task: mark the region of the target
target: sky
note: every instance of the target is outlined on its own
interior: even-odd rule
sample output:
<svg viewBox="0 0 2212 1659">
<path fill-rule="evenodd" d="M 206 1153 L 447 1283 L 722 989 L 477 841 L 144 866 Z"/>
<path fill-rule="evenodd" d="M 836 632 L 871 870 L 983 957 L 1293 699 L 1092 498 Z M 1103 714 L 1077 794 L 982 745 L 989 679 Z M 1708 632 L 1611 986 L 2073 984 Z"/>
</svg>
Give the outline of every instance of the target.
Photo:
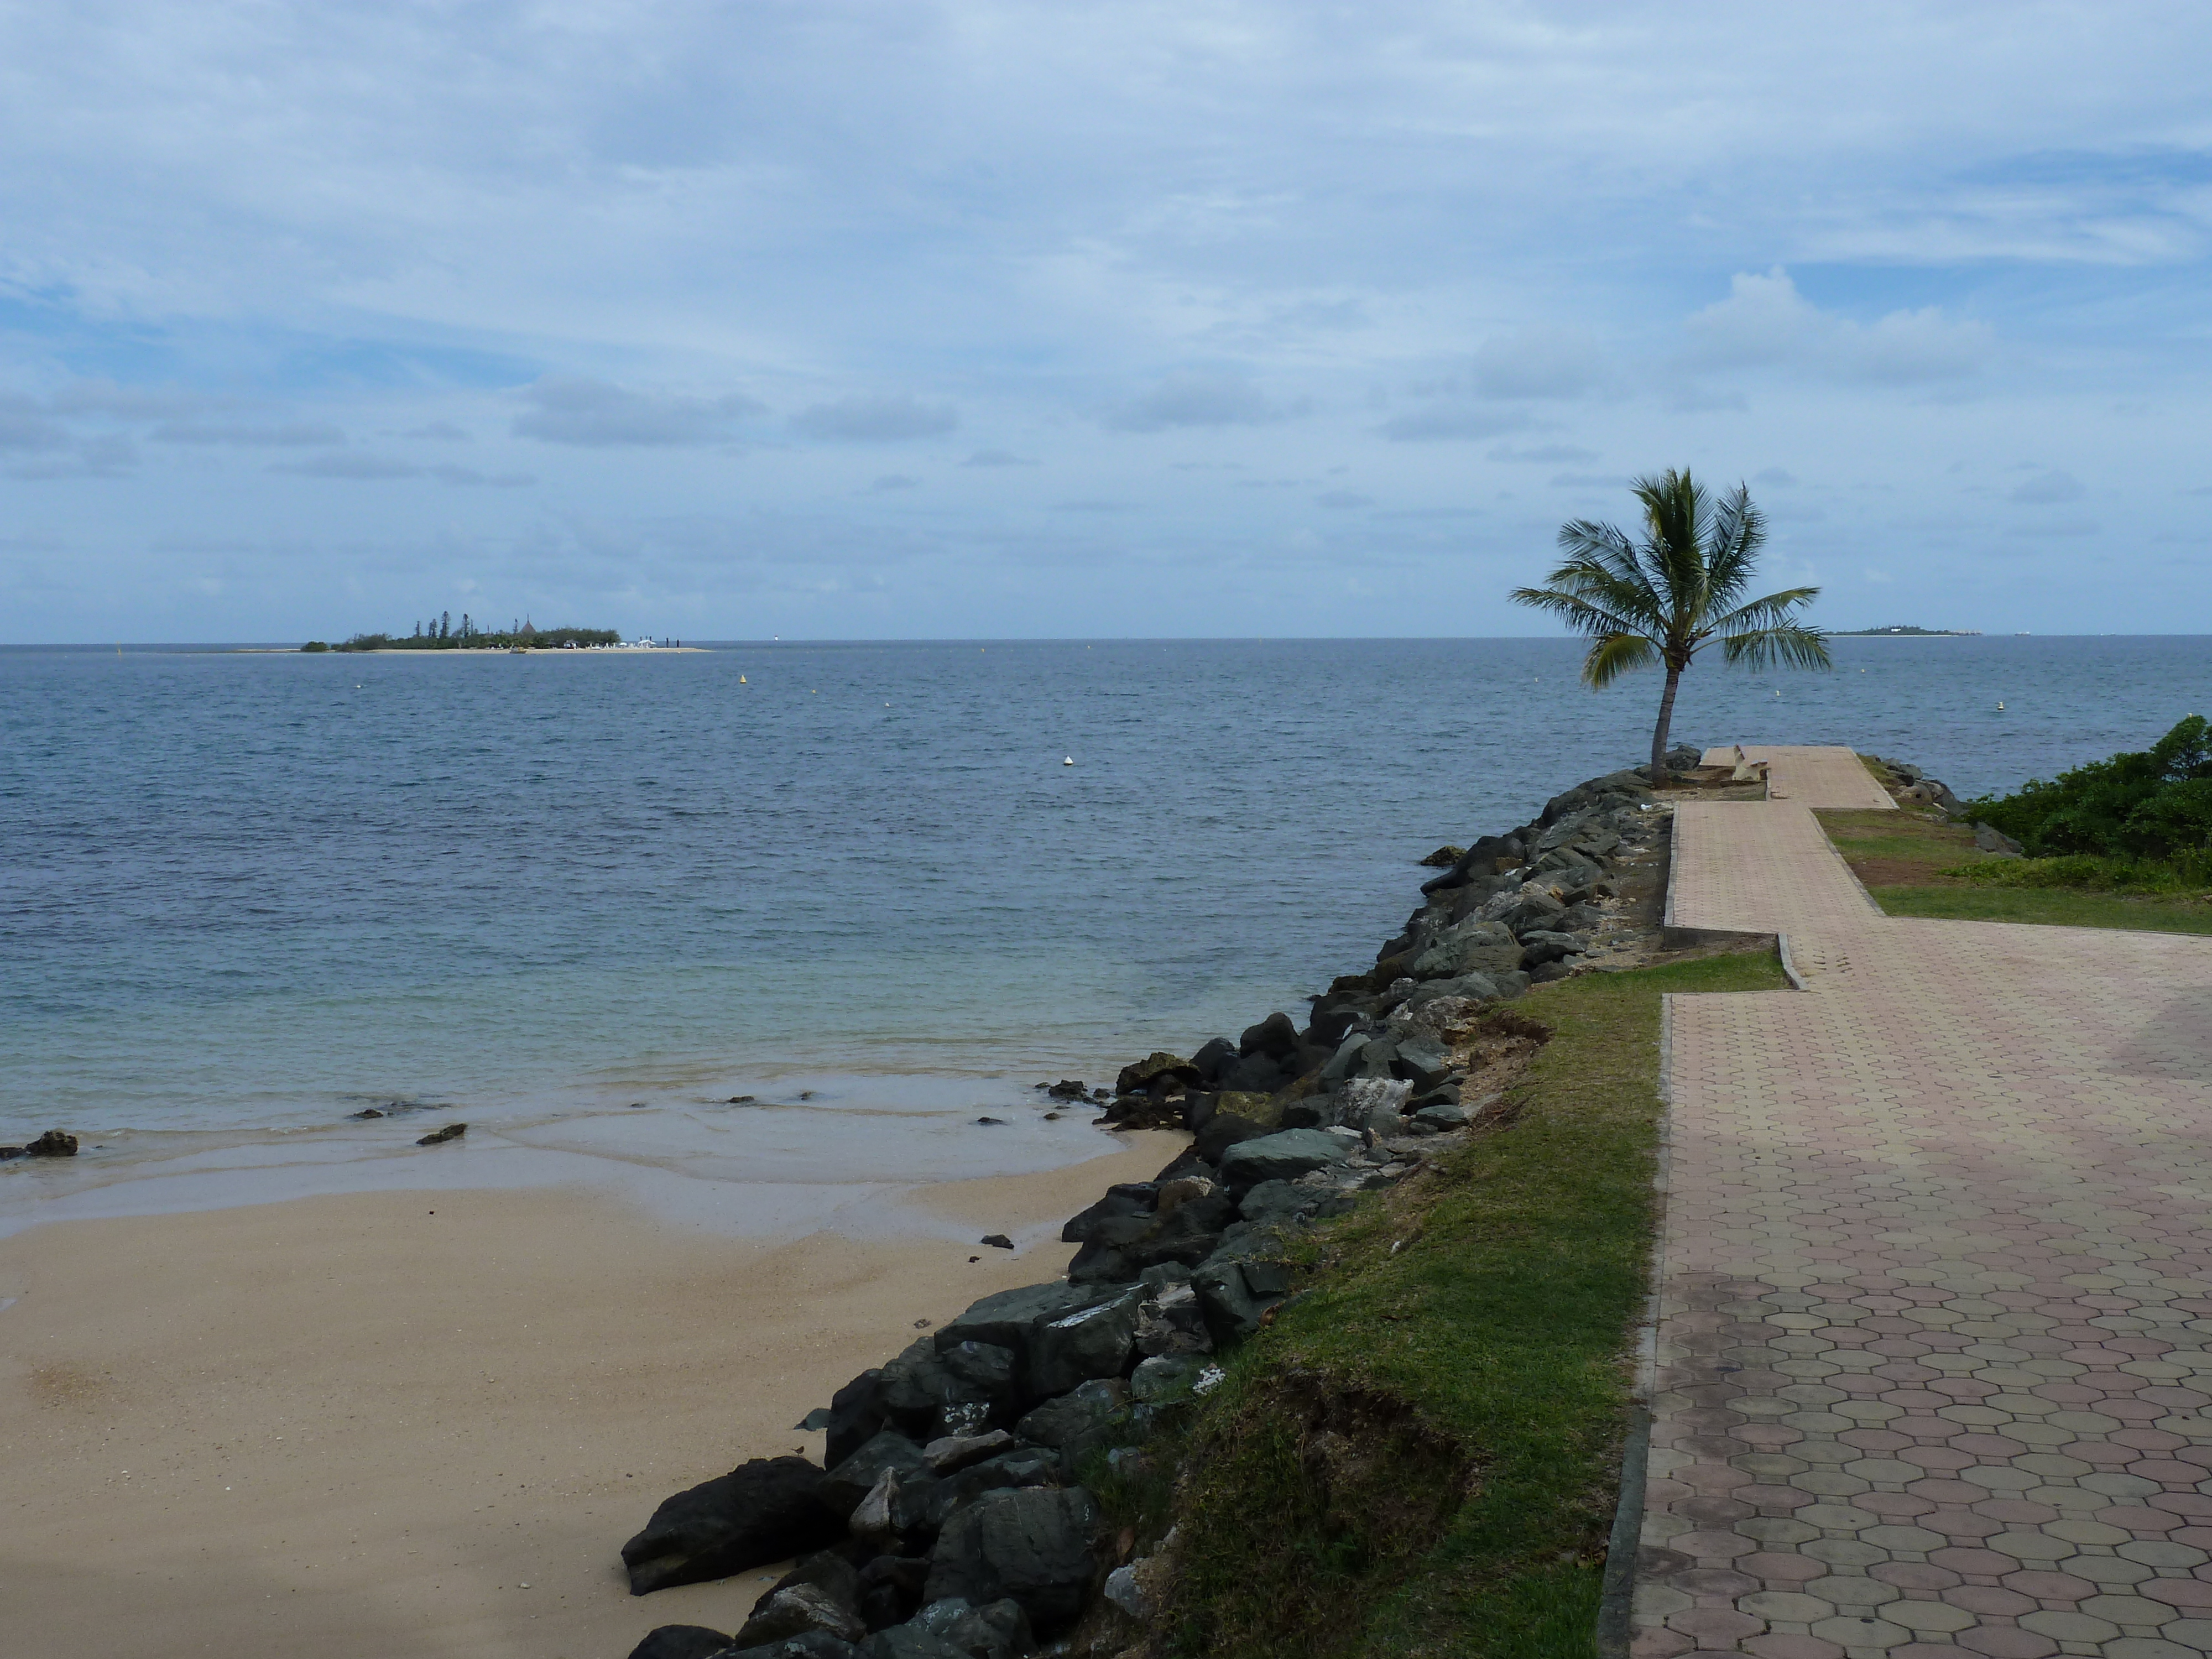
<svg viewBox="0 0 2212 1659">
<path fill-rule="evenodd" d="M 1241 3 L 340 0 L 71 4 L 0 9 L 0 642 L 296 639 L 407 628 L 437 611 L 696 638 L 1486 635 L 1555 631 L 1506 595 L 1546 575 L 1565 520 L 1632 521 L 1630 476 L 1684 465 L 1763 507 L 1771 586 L 1819 585 L 1814 623 L 2062 632 L 2212 632 L 2207 260 L 2212 246 L 2212 11 L 2188 3 Z"/>
</svg>

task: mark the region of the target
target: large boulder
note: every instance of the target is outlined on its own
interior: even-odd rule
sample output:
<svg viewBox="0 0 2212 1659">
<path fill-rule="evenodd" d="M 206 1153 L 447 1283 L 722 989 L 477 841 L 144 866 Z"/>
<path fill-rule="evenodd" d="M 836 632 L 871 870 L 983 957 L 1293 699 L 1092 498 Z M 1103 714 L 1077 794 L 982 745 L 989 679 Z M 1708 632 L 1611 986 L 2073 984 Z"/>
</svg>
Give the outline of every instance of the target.
<svg viewBox="0 0 2212 1659">
<path fill-rule="evenodd" d="M 1390 1069 L 1399 1078 L 1411 1082 L 1416 1093 L 1440 1085 L 1451 1073 L 1451 1061 L 1443 1044 L 1426 1033 L 1417 1030 L 1409 1030 L 1395 1039 L 1395 1054 Z"/>
<path fill-rule="evenodd" d="M 1015 1288 L 981 1298 L 933 1333 L 932 1341 L 940 1352 L 966 1341 L 979 1341 L 1025 1353 L 1030 1334 L 1043 1323 L 1106 1298 L 1097 1291 L 1056 1282 Z"/>
<path fill-rule="evenodd" d="M 1223 1069 L 1239 1055 L 1238 1045 L 1225 1037 L 1214 1037 L 1200 1047 L 1193 1056 L 1191 1064 L 1201 1084 L 1210 1087 L 1214 1085 Z"/>
<path fill-rule="evenodd" d="M 1158 1083 L 1163 1088 L 1175 1084 L 1195 1084 L 1201 1080 L 1198 1069 L 1189 1061 L 1164 1051 L 1157 1051 L 1145 1059 L 1122 1068 L 1116 1079 L 1115 1092 L 1123 1095 L 1145 1091 Z"/>
<path fill-rule="evenodd" d="M 1131 1182 L 1112 1185 L 1103 1197 L 1063 1224 L 1062 1242 L 1079 1243 L 1087 1242 L 1102 1220 L 1148 1215 L 1158 1206 L 1158 1185 L 1153 1182 Z"/>
<path fill-rule="evenodd" d="M 1298 1033 L 1296 1024 L 1286 1013 L 1276 1012 L 1245 1030 L 1239 1040 L 1239 1053 L 1246 1056 L 1259 1054 L 1280 1061 L 1294 1056 L 1298 1048 Z"/>
<path fill-rule="evenodd" d="M 833 1468 L 884 1427 L 886 1420 L 881 1405 L 882 1370 L 872 1367 L 837 1390 L 832 1398 L 823 1457 L 824 1468 Z"/>
<path fill-rule="evenodd" d="M 1030 1382 L 1032 1394 L 1048 1397 L 1066 1393 L 1088 1380 L 1119 1376 L 1124 1370 L 1135 1340 L 1138 1295 L 1131 1293 L 1063 1316 L 1042 1327 L 1032 1339 Z"/>
<path fill-rule="evenodd" d="M 1019 1659 L 1031 1652 L 1036 1644 L 1029 1620 L 1018 1603 L 1008 1599 L 977 1607 L 957 1597 L 933 1602 L 919 1610 L 911 1622 L 941 1639 L 969 1659 Z"/>
<path fill-rule="evenodd" d="M 1223 1182 L 1234 1193 L 1242 1193 L 1266 1181 L 1291 1179 L 1342 1161 L 1360 1146 L 1358 1139 L 1319 1129 L 1292 1129 L 1237 1144 L 1226 1153 L 1220 1166 Z"/>
<path fill-rule="evenodd" d="M 1067 1394 L 1043 1403 L 1023 1417 L 1016 1426 L 1023 1439 L 1054 1449 L 1060 1455 L 1063 1474 L 1071 1475 L 1085 1455 L 1111 1443 L 1127 1406 L 1127 1389 L 1119 1378 L 1086 1382 Z"/>
<path fill-rule="evenodd" d="M 1065 1489 L 1031 1488 L 988 1493 L 948 1519 L 932 1553 L 925 1601 L 958 1597 L 977 1605 L 1010 1598 L 1021 1607 L 1039 1638 L 1048 1638 L 1075 1622 L 1100 1566 L 1095 1543 L 1102 1522 L 1097 1505 L 1087 1490 Z"/>
<path fill-rule="evenodd" d="M 843 1534 L 843 1519 L 824 1498 L 824 1472 L 800 1456 L 753 1460 L 730 1473 L 671 1497 L 660 1504 L 644 1529 L 623 1544 L 621 1553 L 635 1596 L 677 1585 L 720 1578 L 826 1547 Z"/>
<path fill-rule="evenodd" d="M 1012 1377 L 1017 1363 L 1012 1350 L 992 1344 L 968 1346 L 956 1340 L 940 1352 L 928 1338 L 917 1340 L 884 1366 L 880 1399 L 884 1414 L 890 1423 L 921 1443 L 946 1435 L 978 1431 L 988 1425 L 994 1408 L 1004 1402 L 1011 1391 L 1002 1379 Z M 996 1350 L 988 1355 L 977 1351 L 984 1346 Z"/>
<path fill-rule="evenodd" d="M 731 1644 L 742 1650 L 816 1632 L 827 1635 L 848 1644 L 860 1642 L 867 1633 L 865 1624 L 855 1611 L 818 1584 L 803 1583 L 775 1589 L 759 1602 Z"/>
<path fill-rule="evenodd" d="M 750 1647 L 726 1649 L 714 1659 L 852 1659 L 863 1650 L 825 1632 L 811 1631 Z"/>
<path fill-rule="evenodd" d="M 1026 1446 L 976 1464 L 934 1483 L 929 1489 L 918 1515 L 921 1528 L 932 1532 L 940 1530 L 951 1514 L 978 1496 L 995 1490 L 1059 1486 L 1061 1475 L 1060 1455 L 1053 1449 Z"/>
<path fill-rule="evenodd" d="M 1471 973 L 1488 974 L 1517 968 L 1519 953 L 1510 929 L 1497 922 L 1477 919 L 1455 925 L 1412 962 L 1412 977 L 1425 980 L 1451 978 Z"/>
<path fill-rule="evenodd" d="M 1273 1132 L 1270 1127 L 1232 1111 L 1224 1110 L 1216 1113 L 1195 1136 L 1194 1149 L 1206 1164 L 1216 1166 L 1231 1148 L 1242 1142 L 1267 1136 Z"/>
<path fill-rule="evenodd" d="M 1191 1281 L 1214 1343 L 1225 1347 L 1259 1330 L 1268 1310 L 1287 1297 L 1291 1287 L 1288 1269 L 1272 1261 L 1213 1261 L 1200 1267 Z"/>
<path fill-rule="evenodd" d="M 707 1659 L 732 1647 L 732 1638 L 707 1627 L 686 1625 L 670 1625 L 653 1629 L 632 1650 L 628 1659 Z"/>
<path fill-rule="evenodd" d="M 2025 852 L 2022 844 L 1985 822 L 1977 822 L 1973 826 L 1973 838 L 1976 848 L 1983 853 L 2008 858 L 2021 858 Z"/>
<path fill-rule="evenodd" d="M 1583 953 L 1587 941 L 1571 933 L 1532 928 L 1522 935 L 1521 941 L 1523 951 L 1522 966 L 1532 971 L 1546 964 L 1558 962 L 1567 957 Z"/>
<path fill-rule="evenodd" d="M 822 1489 L 823 1501 L 840 1516 L 848 1517 L 888 1470 L 903 1480 L 923 1481 L 933 1476 L 922 1448 L 904 1436 L 887 1430 L 872 1437 L 825 1474 Z"/>
<path fill-rule="evenodd" d="M 969 1659 L 968 1653 L 926 1627 L 910 1621 L 872 1633 L 854 1651 L 858 1659 Z"/>
</svg>

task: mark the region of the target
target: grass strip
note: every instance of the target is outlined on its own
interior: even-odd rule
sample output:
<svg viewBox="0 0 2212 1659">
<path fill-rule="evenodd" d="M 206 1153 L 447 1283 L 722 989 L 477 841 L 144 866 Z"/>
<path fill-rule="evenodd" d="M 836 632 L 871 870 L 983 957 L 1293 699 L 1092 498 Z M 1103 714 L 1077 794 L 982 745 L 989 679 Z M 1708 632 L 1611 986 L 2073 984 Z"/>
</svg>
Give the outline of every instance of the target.
<svg viewBox="0 0 2212 1659">
<path fill-rule="evenodd" d="M 1903 811 L 1819 811 L 1814 816 L 1885 913 L 1892 915 L 2212 934 L 2212 905 L 2199 896 L 2029 885 L 2019 866 L 2051 861 L 2004 860 L 1977 851 L 1971 830 Z"/>
<path fill-rule="evenodd" d="M 1307 1237 L 1310 1288 L 1239 1352 L 1189 1430 L 1176 1504 L 1178 1583 L 1169 1619 L 1170 1650 L 1218 1659 L 1438 1655 L 1589 1659 L 1632 1376 L 1628 1351 L 1646 1291 L 1654 1217 L 1653 1166 L 1659 1120 L 1660 1000 L 1662 993 L 1781 990 L 1787 983 L 1771 955 L 1707 957 L 1624 974 L 1583 975 L 1534 992 L 1503 1016 L 1540 1021 L 1553 1034 L 1506 1097 L 1510 1121 L 1445 1156 L 1426 1174 Z"/>
</svg>

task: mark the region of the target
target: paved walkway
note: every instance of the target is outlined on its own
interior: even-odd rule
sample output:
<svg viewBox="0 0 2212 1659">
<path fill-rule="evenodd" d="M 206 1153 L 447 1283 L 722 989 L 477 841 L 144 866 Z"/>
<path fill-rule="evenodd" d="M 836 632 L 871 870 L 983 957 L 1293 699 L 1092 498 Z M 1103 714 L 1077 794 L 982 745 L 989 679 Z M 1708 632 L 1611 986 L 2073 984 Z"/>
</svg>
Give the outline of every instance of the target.
<svg viewBox="0 0 2212 1659">
<path fill-rule="evenodd" d="M 1771 764 L 1771 802 L 1687 804 L 1677 814 L 1676 920 L 1685 925 L 1785 932 L 1806 991 L 1669 999 L 1670 1142 L 1651 1459 L 1637 1606 L 1638 1656 L 1756 1653 L 1764 1659 L 2037 1659 L 2057 1653 L 2172 1659 L 2212 1652 L 2212 939 L 1882 917 L 1820 831 L 1809 807 L 1888 804 L 1847 750 L 1747 747 Z"/>
</svg>

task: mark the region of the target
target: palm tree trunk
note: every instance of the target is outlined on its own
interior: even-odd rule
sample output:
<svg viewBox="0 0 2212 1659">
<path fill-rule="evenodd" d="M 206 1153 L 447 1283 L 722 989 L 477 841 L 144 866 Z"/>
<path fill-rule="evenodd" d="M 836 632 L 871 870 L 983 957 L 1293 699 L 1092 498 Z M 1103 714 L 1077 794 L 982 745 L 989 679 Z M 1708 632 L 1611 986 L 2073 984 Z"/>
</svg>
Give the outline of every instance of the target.
<svg viewBox="0 0 2212 1659">
<path fill-rule="evenodd" d="M 1670 665 L 1667 672 L 1662 702 L 1653 736 L 1650 763 L 1653 787 L 1663 787 L 1666 781 L 1664 760 L 1671 724 L 1671 719 L 1680 675 L 1680 670 Z"/>
</svg>

